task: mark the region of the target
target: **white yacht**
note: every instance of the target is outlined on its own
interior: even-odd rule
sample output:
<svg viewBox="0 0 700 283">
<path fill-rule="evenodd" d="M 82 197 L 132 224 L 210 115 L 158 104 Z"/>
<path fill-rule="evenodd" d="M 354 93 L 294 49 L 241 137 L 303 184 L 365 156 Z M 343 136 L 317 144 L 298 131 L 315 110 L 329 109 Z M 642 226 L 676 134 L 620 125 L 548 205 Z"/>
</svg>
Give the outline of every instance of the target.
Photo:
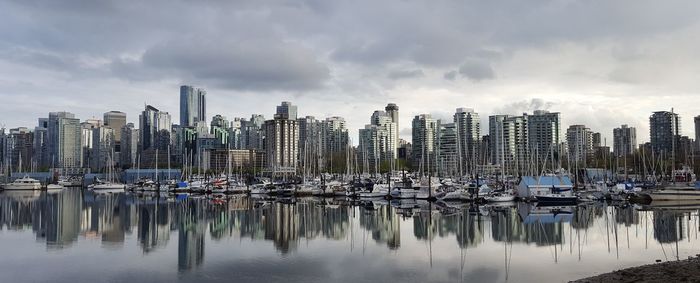
<svg viewBox="0 0 700 283">
<path fill-rule="evenodd" d="M 25 175 L 23 178 L 21 178 L 17 179 L 10 183 L 8 183 L 4 185 L 4 189 L 9 191 L 12 190 L 40 190 L 41 188 L 41 183 L 37 180 Z"/>
<path fill-rule="evenodd" d="M 514 201 L 515 197 L 513 194 L 509 193 L 492 193 L 485 197 L 485 200 L 489 202 L 510 202 Z"/>
<path fill-rule="evenodd" d="M 389 189 L 389 185 L 387 184 L 374 184 L 372 191 L 364 191 L 359 193 L 359 197 L 362 198 L 379 198 L 388 196 L 390 192 Z"/>
<path fill-rule="evenodd" d="M 125 184 L 117 183 L 106 181 L 102 181 L 98 179 L 97 179 L 95 183 L 88 186 L 88 188 L 96 191 L 101 190 L 109 191 L 118 190 L 122 190 L 126 189 L 126 185 Z"/>
</svg>

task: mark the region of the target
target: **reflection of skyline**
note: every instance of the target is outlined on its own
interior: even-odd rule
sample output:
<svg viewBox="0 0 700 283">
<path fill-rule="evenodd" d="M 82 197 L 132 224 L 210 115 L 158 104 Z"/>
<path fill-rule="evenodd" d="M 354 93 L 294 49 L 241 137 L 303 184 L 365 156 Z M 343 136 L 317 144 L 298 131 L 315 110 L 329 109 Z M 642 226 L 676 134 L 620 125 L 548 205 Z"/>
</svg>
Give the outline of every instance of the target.
<svg viewBox="0 0 700 283">
<path fill-rule="evenodd" d="M 33 192 L 16 194 L 0 193 L 0 229 L 20 231 L 31 230 L 37 238 L 51 248 L 64 248 L 84 238 L 101 241 L 105 247 L 122 247 L 131 237 L 144 254 L 176 245 L 178 250 L 178 270 L 187 271 L 205 263 L 207 241 L 231 238 L 248 238 L 254 241 L 269 241 L 279 253 L 295 253 L 303 240 L 324 239 L 349 242 L 351 226 L 365 230 L 368 238 L 389 249 L 402 248 L 402 237 L 414 237 L 419 240 L 430 241 L 440 238 L 455 239 L 461 248 L 489 244 L 484 234 L 490 230 L 492 240 L 498 242 L 520 242 L 539 246 L 560 245 L 564 243 L 564 231 L 570 228 L 594 231 L 603 220 L 627 226 L 635 226 L 645 223 L 653 224 L 653 236 L 659 243 L 669 243 L 685 239 L 684 234 L 688 231 L 686 215 L 680 212 L 654 211 L 646 216 L 632 207 L 589 206 L 549 208 L 520 203 L 517 208 L 506 207 L 498 208 L 481 207 L 480 213 L 466 209 L 448 215 L 436 210 L 418 210 L 409 218 L 402 218 L 392 206 L 376 204 L 360 207 L 344 204 L 329 204 L 319 199 L 298 199 L 290 203 L 263 201 L 242 197 L 221 201 L 214 201 L 204 198 L 191 198 L 177 201 L 124 194 L 96 194 L 86 191 L 67 189 L 60 193 L 52 194 Z M 401 235 L 401 223 L 411 226 L 408 235 Z"/>
</svg>

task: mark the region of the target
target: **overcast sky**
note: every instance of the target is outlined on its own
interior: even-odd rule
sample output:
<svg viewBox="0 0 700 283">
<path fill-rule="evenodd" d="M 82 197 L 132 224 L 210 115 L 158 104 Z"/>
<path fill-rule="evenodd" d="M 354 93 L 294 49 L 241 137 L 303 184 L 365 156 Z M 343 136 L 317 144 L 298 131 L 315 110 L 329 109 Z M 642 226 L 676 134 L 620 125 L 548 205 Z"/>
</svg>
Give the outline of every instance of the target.
<svg viewBox="0 0 700 283">
<path fill-rule="evenodd" d="M 299 106 L 299 115 L 346 117 L 354 140 L 358 129 L 368 122 L 372 112 L 391 102 L 399 104 L 401 137 L 410 140 L 410 121 L 415 114 L 431 113 L 438 118 L 450 118 L 456 107 L 472 107 L 483 116 L 482 134 L 488 133 L 487 116 L 494 114 L 519 114 L 539 109 L 562 112 L 562 127 L 582 123 L 610 139 L 613 128 L 625 123 L 637 128 L 640 142 L 648 141 L 648 117 L 652 111 L 674 109 L 683 117 L 683 134 L 694 135 L 692 117 L 700 113 L 700 1 L 568 1 L 386 1 L 364 0 L 342 1 L 310 0 L 277 1 L 157 0 L 143 1 L 49 0 L 0 0 L 0 122 L 8 127 L 35 126 L 37 117 L 47 116 L 49 111 L 71 111 L 83 119 L 100 116 L 108 110 L 123 110 L 134 123 L 146 103 L 173 114 L 173 121 L 179 121 L 179 84 L 190 84 L 208 90 L 208 120 L 216 113 L 232 118 L 260 113 L 271 119 L 275 106 L 285 99 Z"/>
</svg>

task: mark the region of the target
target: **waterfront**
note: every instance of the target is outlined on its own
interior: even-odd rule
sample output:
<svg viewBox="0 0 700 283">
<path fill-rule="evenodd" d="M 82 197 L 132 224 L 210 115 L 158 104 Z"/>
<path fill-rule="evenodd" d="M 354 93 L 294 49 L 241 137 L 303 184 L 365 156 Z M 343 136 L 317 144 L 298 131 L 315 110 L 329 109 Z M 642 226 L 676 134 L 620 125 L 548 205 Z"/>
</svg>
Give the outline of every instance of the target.
<svg viewBox="0 0 700 283">
<path fill-rule="evenodd" d="M 7 282 L 108 282 L 235 281 L 248 282 L 365 282 L 390 281 L 421 282 L 559 282 L 572 280 L 627 267 L 669 260 L 684 259 L 698 254 L 698 210 L 670 211 L 641 211 L 633 205 L 623 204 L 618 206 L 601 203 L 566 207 L 538 207 L 524 203 L 493 207 L 443 203 L 380 201 L 352 203 L 345 200 L 317 198 L 266 200 L 237 196 L 228 199 L 188 198 L 166 198 L 128 193 L 98 194 L 78 189 L 65 189 L 57 193 L 35 192 L 0 192 L 0 246 L 5 254 L 0 261 L 0 281 Z"/>
</svg>

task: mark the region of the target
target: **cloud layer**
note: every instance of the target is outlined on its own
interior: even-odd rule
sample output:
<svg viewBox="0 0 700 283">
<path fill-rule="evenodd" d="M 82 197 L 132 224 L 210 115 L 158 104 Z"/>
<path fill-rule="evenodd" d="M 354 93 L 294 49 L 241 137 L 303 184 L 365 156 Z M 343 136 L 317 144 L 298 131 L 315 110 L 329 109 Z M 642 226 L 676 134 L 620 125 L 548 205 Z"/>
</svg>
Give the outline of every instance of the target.
<svg viewBox="0 0 700 283">
<path fill-rule="evenodd" d="M 258 112 L 270 117 L 280 100 L 289 100 L 299 105 L 300 114 L 319 116 L 344 115 L 353 131 L 365 124 L 374 109 L 381 109 L 390 101 L 400 105 L 402 129 L 409 127 L 413 115 L 424 113 L 449 113 L 462 106 L 474 108 L 483 115 L 545 107 L 562 113 L 563 124 L 585 124 L 609 137 L 614 127 L 624 124 L 636 125 L 641 140 L 647 139 L 649 112 L 673 108 L 683 116 L 683 133 L 692 134 L 692 116 L 699 115 L 700 79 L 698 3 L 694 1 L 558 1 L 342 1 L 220 1 L 156 0 L 152 1 L 14 0 L 0 2 L 0 107 L 0 122 L 12 127 L 34 125 L 36 118 L 50 111 L 69 110 L 86 119 L 110 110 L 124 110 L 134 122 L 145 102 L 172 112 L 176 121 L 178 84 L 187 83 L 207 88 L 210 115 L 221 114 L 230 117 L 246 117 Z"/>
</svg>

